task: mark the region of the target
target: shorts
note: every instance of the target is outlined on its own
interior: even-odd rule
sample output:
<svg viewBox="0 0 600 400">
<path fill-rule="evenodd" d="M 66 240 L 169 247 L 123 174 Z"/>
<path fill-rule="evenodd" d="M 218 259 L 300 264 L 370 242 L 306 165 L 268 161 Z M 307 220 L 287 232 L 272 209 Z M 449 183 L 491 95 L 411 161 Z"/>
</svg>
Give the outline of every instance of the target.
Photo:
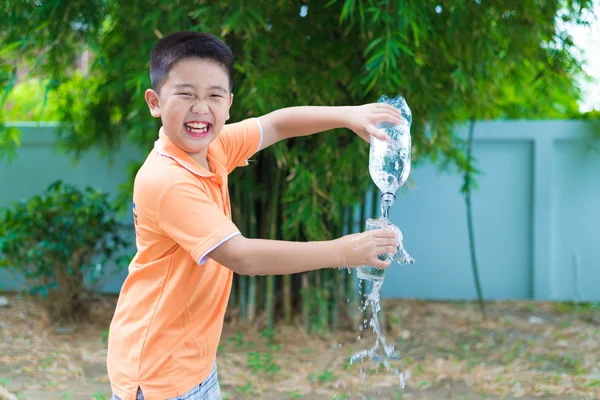
<svg viewBox="0 0 600 400">
<path fill-rule="evenodd" d="M 167 400 L 222 400 L 218 379 L 216 361 L 208 378 L 203 382 L 196 386 L 186 393 L 176 397 Z M 138 388 L 137 396 L 136 400 L 144 400 L 144 397 L 141 388 Z M 120 398 L 113 394 L 112 400 L 121 400 Z"/>
</svg>

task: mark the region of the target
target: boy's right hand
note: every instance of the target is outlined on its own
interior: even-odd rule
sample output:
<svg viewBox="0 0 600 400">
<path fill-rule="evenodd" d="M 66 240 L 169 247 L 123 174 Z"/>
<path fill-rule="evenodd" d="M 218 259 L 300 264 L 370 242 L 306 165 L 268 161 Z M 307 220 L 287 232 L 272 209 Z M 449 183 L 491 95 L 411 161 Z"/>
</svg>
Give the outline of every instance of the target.
<svg viewBox="0 0 600 400">
<path fill-rule="evenodd" d="M 337 239 L 341 259 L 343 266 L 349 267 L 370 266 L 381 268 L 386 268 L 390 266 L 392 260 L 388 257 L 384 262 L 377 257 L 384 253 L 395 254 L 400 243 L 400 238 L 397 232 L 391 229 L 385 229 L 377 229 L 359 233 L 347 235 Z"/>
</svg>

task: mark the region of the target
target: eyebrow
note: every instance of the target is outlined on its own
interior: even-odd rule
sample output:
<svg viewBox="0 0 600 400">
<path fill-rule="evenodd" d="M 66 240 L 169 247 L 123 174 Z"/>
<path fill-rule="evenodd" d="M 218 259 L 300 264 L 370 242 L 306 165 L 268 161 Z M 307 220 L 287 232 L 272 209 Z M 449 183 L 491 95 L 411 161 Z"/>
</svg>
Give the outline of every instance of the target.
<svg viewBox="0 0 600 400">
<path fill-rule="evenodd" d="M 226 89 L 221 86 L 217 85 L 214 85 L 209 88 L 209 89 L 218 90 L 223 92 L 227 94 L 229 92 Z"/>
<path fill-rule="evenodd" d="M 192 84 L 184 83 L 182 84 L 178 84 L 174 86 L 177 89 L 182 89 L 187 88 L 195 90 L 197 90 L 196 86 Z M 213 90 L 217 90 L 223 92 L 227 94 L 228 92 L 226 89 L 221 86 L 217 85 L 212 85 L 209 89 Z"/>
<path fill-rule="evenodd" d="M 185 84 L 178 84 L 174 86 L 177 89 L 181 89 L 188 88 L 196 90 L 196 86 L 191 84 L 187 84 L 183 83 Z"/>
</svg>

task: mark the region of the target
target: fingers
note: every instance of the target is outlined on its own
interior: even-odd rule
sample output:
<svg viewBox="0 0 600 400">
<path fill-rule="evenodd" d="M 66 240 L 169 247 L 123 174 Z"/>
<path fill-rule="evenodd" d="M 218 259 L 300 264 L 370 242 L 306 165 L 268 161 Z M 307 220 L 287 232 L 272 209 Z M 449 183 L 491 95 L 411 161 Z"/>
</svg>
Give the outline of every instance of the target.
<svg viewBox="0 0 600 400">
<path fill-rule="evenodd" d="M 387 122 L 395 125 L 403 123 L 404 119 L 400 111 L 395 107 L 388 104 L 377 104 L 376 110 L 374 114 L 375 124 L 382 122 Z"/>
<path fill-rule="evenodd" d="M 384 248 L 386 253 L 394 254 L 396 253 L 398 249 L 399 243 L 393 242 L 395 243 L 390 243 L 386 245 L 385 246 Z"/>
<path fill-rule="evenodd" d="M 397 114 L 400 116 L 400 110 L 399 110 L 395 107 L 389 104 L 385 103 L 376 103 L 376 108 L 382 110 L 387 110 Z"/>
<path fill-rule="evenodd" d="M 398 236 L 398 232 L 390 228 L 385 228 L 381 229 L 376 229 L 368 232 L 372 232 L 372 235 L 377 238 L 397 238 Z"/>
<path fill-rule="evenodd" d="M 384 260 L 384 261 L 377 259 L 372 264 L 372 266 L 383 269 L 388 268 L 391 264 L 392 260 L 390 259 Z"/>
<path fill-rule="evenodd" d="M 379 247 L 378 251 L 386 248 L 389 247 L 396 247 L 400 245 L 400 241 L 398 237 L 395 237 L 391 238 L 375 238 L 374 241 L 375 246 Z"/>
<path fill-rule="evenodd" d="M 388 111 L 375 114 L 376 123 L 385 122 L 387 122 L 395 125 L 402 124 L 404 120 L 404 119 L 400 113 L 400 112 L 396 110 L 396 112 L 394 112 Z"/>
<path fill-rule="evenodd" d="M 374 236 L 375 243 L 377 247 L 379 247 L 378 251 L 384 249 L 380 253 L 386 252 L 390 252 L 389 249 L 393 247 L 392 253 L 396 253 L 396 249 L 400 244 L 402 239 L 398 232 L 394 231 L 390 229 L 385 229 L 386 231 L 390 231 L 383 236 Z M 372 232 L 380 231 L 384 231 L 384 229 L 374 231 Z"/>
</svg>

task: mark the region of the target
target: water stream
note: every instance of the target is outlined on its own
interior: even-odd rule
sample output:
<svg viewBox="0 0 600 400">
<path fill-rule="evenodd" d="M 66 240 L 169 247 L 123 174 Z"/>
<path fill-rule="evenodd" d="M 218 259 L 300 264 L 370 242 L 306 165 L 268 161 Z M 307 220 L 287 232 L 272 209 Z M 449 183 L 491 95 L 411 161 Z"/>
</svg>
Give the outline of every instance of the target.
<svg viewBox="0 0 600 400">
<path fill-rule="evenodd" d="M 395 375 L 399 380 L 400 387 L 404 389 L 408 374 L 400 371 L 396 367 L 392 366 L 391 361 L 396 361 L 400 359 L 399 353 L 395 349 L 393 344 L 387 343 L 385 336 L 382 331 L 378 317 L 378 314 L 381 309 L 380 296 L 380 291 L 384 281 L 363 281 L 371 288 L 367 287 L 367 295 L 363 304 L 361 311 L 364 312 L 370 307 L 371 311 L 371 317 L 369 321 L 369 325 L 373 330 L 376 337 L 374 345 L 370 348 L 361 350 L 355 353 L 350 359 L 350 365 L 358 363 L 364 363 L 368 359 L 373 361 L 378 368 L 382 366 L 389 372 Z M 361 379 L 364 384 L 368 365 L 362 365 L 360 369 Z M 361 326 L 361 330 L 366 328 L 366 319 L 365 325 Z"/>
</svg>

